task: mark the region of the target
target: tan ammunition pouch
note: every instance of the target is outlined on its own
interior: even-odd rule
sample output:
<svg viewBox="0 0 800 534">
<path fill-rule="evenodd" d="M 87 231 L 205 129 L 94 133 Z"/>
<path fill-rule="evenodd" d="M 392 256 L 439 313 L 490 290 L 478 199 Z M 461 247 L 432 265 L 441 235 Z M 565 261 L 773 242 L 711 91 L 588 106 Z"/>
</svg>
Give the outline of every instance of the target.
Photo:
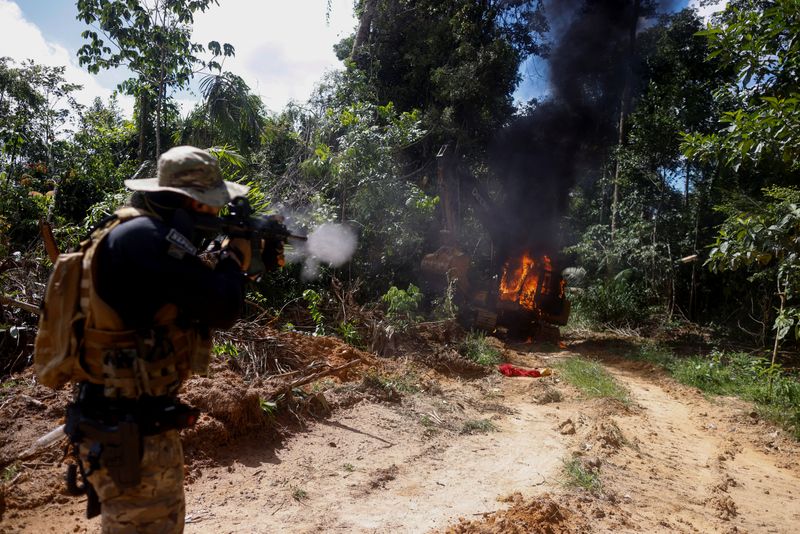
<svg viewBox="0 0 800 534">
<path fill-rule="evenodd" d="M 81 251 L 70 255 L 70 269 L 63 268 L 58 283 L 75 286 L 77 277 L 76 261 L 81 259 L 79 294 L 78 302 L 69 302 L 69 295 L 78 291 L 51 290 L 54 280 L 49 283 L 35 351 L 35 361 L 40 380 L 46 386 L 59 387 L 68 381 L 86 381 L 104 385 L 105 396 L 111 398 L 137 398 L 143 395 L 155 396 L 176 394 L 182 381 L 192 372 L 202 374 L 206 372 L 210 357 L 210 340 L 194 328 L 180 328 L 176 325 L 177 309 L 173 304 L 167 304 L 156 313 L 152 328 L 146 331 L 128 331 L 117 313 L 95 291 L 96 268 L 94 255 L 99 245 L 111 230 L 121 223 L 136 217 L 153 214 L 132 208 L 124 208 L 116 212 L 117 218 L 104 227 L 95 231 L 89 240 L 81 244 Z M 47 302 L 64 296 L 68 297 L 65 302 Z M 57 307 L 60 314 L 48 313 Z M 58 259 L 54 276 L 59 274 Z"/>
</svg>

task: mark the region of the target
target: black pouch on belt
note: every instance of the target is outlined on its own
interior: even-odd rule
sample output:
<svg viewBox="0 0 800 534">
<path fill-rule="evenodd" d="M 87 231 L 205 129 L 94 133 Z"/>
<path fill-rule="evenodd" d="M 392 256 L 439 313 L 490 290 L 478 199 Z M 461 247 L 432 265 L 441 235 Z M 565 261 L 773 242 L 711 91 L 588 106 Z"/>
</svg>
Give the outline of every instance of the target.
<svg viewBox="0 0 800 534">
<path fill-rule="evenodd" d="M 85 419 L 80 422 L 78 429 L 82 435 L 101 444 L 100 465 L 107 470 L 109 475 L 118 487 L 124 489 L 136 486 L 141 482 L 141 465 L 142 443 L 138 423 L 131 421 L 123 420 L 112 426 L 105 426 Z"/>
<path fill-rule="evenodd" d="M 136 486 L 141 482 L 141 440 L 138 426 L 135 422 L 127 421 L 122 421 L 118 423 L 113 441 L 104 444 L 101 460 L 101 465 L 106 468 L 110 476 L 120 488 L 128 488 Z"/>
</svg>

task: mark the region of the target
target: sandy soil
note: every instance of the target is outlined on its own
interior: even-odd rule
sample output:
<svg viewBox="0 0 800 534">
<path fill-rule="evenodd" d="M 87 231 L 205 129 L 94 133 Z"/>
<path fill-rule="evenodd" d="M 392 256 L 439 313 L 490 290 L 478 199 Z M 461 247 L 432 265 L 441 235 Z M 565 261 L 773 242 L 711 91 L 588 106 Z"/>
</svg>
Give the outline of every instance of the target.
<svg viewBox="0 0 800 534">
<path fill-rule="evenodd" d="M 532 346 L 505 347 L 506 358 L 520 366 L 544 366 L 577 354 L 597 357 L 630 390 L 633 401 L 629 406 L 610 400 L 587 400 L 557 378 L 505 378 L 498 374 L 468 378 L 442 374 L 410 361 L 375 362 L 388 381 L 375 383 L 358 376 L 309 386 L 309 391 L 323 391 L 334 411 L 327 418 L 307 418 L 305 427 L 284 428 L 277 439 L 264 432 L 239 436 L 223 447 L 189 458 L 187 490 L 187 533 L 302 532 L 605 532 L 794 533 L 800 520 L 798 444 L 756 417 L 750 405 L 731 399 L 707 399 L 693 389 L 680 386 L 652 367 L 615 358 L 613 348 L 576 344 L 560 352 L 539 352 Z M 83 519 L 84 499 L 62 494 L 57 450 L 17 468 L 16 479 L 5 482 L 5 507 L 0 532 L 95 532 L 99 521 Z M 19 397 L 0 409 L 0 420 L 9 436 L 0 452 L 7 454 L 56 421 L 51 403 L 64 401 L 60 396 L 42 401 L 41 417 L 26 427 L 8 421 L 7 409 L 29 401 Z M 563 486 L 562 460 L 579 457 L 589 469 L 598 470 L 603 488 L 594 494 Z"/>
</svg>

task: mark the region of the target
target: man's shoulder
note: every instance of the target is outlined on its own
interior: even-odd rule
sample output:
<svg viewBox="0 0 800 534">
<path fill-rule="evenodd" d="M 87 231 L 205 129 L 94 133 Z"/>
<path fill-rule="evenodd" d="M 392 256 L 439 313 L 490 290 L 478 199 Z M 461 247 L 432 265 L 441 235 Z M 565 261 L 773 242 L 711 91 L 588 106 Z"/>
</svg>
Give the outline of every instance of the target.
<svg viewBox="0 0 800 534">
<path fill-rule="evenodd" d="M 159 240 L 164 239 L 169 231 L 169 226 L 158 218 L 144 215 L 124 221 L 112 228 L 108 235 L 108 239 L 113 242 L 125 242 L 129 240 L 154 239 Z"/>
<path fill-rule="evenodd" d="M 152 254 L 159 255 L 164 254 L 177 259 L 181 259 L 186 255 L 196 255 L 197 249 L 189 237 L 172 226 L 165 223 L 160 219 L 147 216 L 141 216 L 123 222 L 111 230 L 107 238 L 109 247 L 113 250 L 124 250 L 126 254 Z"/>
</svg>

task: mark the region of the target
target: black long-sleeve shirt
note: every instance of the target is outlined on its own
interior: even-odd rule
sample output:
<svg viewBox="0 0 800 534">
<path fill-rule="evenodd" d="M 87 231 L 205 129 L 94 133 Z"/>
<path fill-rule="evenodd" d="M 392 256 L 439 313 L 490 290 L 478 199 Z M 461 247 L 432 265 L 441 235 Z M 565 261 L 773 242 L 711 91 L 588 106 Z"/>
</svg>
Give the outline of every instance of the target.
<svg viewBox="0 0 800 534">
<path fill-rule="evenodd" d="M 178 307 L 180 320 L 199 324 L 211 328 L 228 328 L 240 315 L 243 307 L 245 278 L 234 260 L 229 258 L 222 258 L 213 269 L 202 262 L 192 251 L 191 228 L 179 230 L 157 218 L 142 216 L 122 223 L 110 231 L 96 252 L 96 289 L 100 297 L 118 313 L 126 326 L 132 329 L 150 328 L 156 312 L 165 304 L 172 303 Z"/>
</svg>

